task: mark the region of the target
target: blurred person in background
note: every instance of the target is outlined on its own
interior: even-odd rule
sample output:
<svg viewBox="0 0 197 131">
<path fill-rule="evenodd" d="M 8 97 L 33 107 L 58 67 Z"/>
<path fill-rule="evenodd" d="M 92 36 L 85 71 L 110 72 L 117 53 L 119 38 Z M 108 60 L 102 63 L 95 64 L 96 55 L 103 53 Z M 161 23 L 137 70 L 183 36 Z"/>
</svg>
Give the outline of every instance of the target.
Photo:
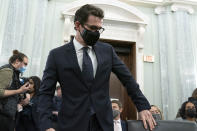
<svg viewBox="0 0 197 131">
<path fill-rule="evenodd" d="M 194 104 L 197 110 L 197 87 L 193 92 L 191 97 L 188 98 L 188 101 L 191 101 L 193 104 L 194 102 Z M 180 118 L 181 117 L 180 114 L 180 108 L 177 113 L 176 118 Z"/>
<path fill-rule="evenodd" d="M 19 78 L 20 73 L 24 73 L 28 64 L 28 59 L 26 55 L 22 53 L 17 50 L 14 50 L 12 55 L 9 60 L 9 64 L 3 65 L 5 66 L 0 67 L 0 131 L 14 131 L 15 123 L 15 117 L 17 109 L 17 105 L 19 98 L 19 94 L 23 93 L 29 90 L 29 86 L 28 88 L 29 83 L 28 82 L 21 86 Z"/>
<path fill-rule="evenodd" d="M 53 128 L 57 130 L 58 116 L 59 111 L 61 107 L 62 99 L 62 95 L 61 88 L 62 87 L 58 86 L 57 85 L 56 90 L 57 95 L 55 97 L 54 95 L 53 102 L 53 106 L 52 104 L 53 108 L 52 111 L 53 109 L 52 114 L 52 120 Z"/>
<path fill-rule="evenodd" d="M 127 125 L 125 121 L 123 120 L 121 120 L 120 116 L 123 110 L 123 108 L 122 103 L 118 100 L 112 100 L 111 104 L 112 103 L 113 116 L 114 122 L 114 131 L 125 131 L 129 130 L 127 129 Z"/>
<path fill-rule="evenodd" d="M 17 116 L 16 127 L 16 131 L 39 131 L 39 127 L 38 120 L 39 114 L 37 109 L 38 97 L 39 92 L 40 84 L 41 81 L 39 77 L 35 76 L 33 76 L 29 78 L 29 86 L 30 90 L 28 91 L 26 95 L 26 99 L 22 100 L 21 101 L 19 105 L 18 104 L 20 110 Z"/>
<path fill-rule="evenodd" d="M 156 106 L 155 105 L 151 105 L 151 107 L 150 112 L 151 112 L 154 119 L 157 120 L 164 120 L 163 115 L 163 114 L 160 109 Z"/>
<path fill-rule="evenodd" d="M 197 113 L 196 110 L 197 112 L 195 105 L 192 101 L 187 101 L 183 103 L 180 109 L 180 113 L 181 119 L 179 118 L 175 119 L 180 121 L 184 120 L 194 122 L 196 122 L 196 117 Z"/>
</svg>

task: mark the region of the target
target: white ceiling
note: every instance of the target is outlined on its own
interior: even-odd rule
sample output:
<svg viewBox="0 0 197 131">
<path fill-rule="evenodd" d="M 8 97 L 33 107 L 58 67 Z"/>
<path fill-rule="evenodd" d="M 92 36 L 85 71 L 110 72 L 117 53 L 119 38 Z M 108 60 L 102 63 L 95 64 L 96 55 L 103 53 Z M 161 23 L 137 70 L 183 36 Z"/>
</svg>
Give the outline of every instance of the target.
<svg viewBox="0 0 197 131">
<path fill-rule="evenodd" d="M 197 0 L 119 0 L 121 1 L 131 3 L 138 3 L 152 5 L 163 5 L 173 3 L 179 3 L 193 5 L 197 5 Z"/>
<path fill-rule="evenodd" d="M 178 0 L 134 0 L 137 1 L 144 1 L 147 2 L 145 1 L 150 2 L 169 2 L 176 1 Z M 197 2 L 197 0 L 180 0 L 178 1 L 188 2 Z M 131 1 L 132 1 L 133 0 L 131 0 Z"/>
</svg>

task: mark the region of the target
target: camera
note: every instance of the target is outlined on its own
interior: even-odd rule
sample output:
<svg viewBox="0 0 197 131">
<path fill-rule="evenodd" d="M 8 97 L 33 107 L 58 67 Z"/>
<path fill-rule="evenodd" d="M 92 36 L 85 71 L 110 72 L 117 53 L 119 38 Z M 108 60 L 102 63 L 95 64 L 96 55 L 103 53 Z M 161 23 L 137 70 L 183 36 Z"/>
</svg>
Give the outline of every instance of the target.
<svg viewBox="0 0 197 131">
<path fill-rule="evenodd" d="M 29 78 L 25 77 L 21 77 L 20 79 L 19 77 L 20 83 L 21 87 L 22 86 L 26 83 L 29 82 Z"/>
<path fill-rule="evenodd" d="M 29 78 L 25 77 L 21 77 L 20 79 L 19 77 L 20 82 L 20 86 L 22 86 L 26 83 L 29 82 Z M 26 99 L 26 93 L 22 93 L 24 94 L 19 94 L 19 101 L 25 99 Z M 28 87 L 30 85 L 28 84 L 25 86 Z"/>
</svg>

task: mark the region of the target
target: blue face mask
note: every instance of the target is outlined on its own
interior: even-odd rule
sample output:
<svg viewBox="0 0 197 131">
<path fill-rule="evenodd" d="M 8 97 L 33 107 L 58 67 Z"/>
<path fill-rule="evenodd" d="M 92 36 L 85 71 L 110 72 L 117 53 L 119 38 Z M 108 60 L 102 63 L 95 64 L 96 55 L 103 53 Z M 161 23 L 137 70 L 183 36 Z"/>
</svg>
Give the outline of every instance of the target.
<svg viewBox="0 0 197 131">
<path fill-rule="evenodd" d="M 26 67 L 22 67 L 18 69 L 20 70 L 19 71 L 22 73 L 24 73 L 26 71 Z"/>
</svg>

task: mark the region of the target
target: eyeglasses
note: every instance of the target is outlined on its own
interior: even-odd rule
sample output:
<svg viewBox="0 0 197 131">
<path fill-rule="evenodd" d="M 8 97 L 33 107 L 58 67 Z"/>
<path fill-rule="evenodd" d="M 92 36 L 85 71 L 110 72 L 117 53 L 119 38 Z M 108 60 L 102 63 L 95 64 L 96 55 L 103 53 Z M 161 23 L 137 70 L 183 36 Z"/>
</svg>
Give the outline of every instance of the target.
<svg viewBox="0 0 197 131">
<path fill-rule="evenodd" d="M 83 24 L 85 25 L 90 29 L 96 31 L 98 31 L 100 34 L 104 32 L 102 31 L 106 30 L 102 27 L 98 27 L 94 25 Z M 83 27 L 86 29 L 84 26 Z"/>
<path fill-rule="evenodd" d="M 29 64 L 23 61 L 23 64 L 26 66 Z"/>
</svg>

